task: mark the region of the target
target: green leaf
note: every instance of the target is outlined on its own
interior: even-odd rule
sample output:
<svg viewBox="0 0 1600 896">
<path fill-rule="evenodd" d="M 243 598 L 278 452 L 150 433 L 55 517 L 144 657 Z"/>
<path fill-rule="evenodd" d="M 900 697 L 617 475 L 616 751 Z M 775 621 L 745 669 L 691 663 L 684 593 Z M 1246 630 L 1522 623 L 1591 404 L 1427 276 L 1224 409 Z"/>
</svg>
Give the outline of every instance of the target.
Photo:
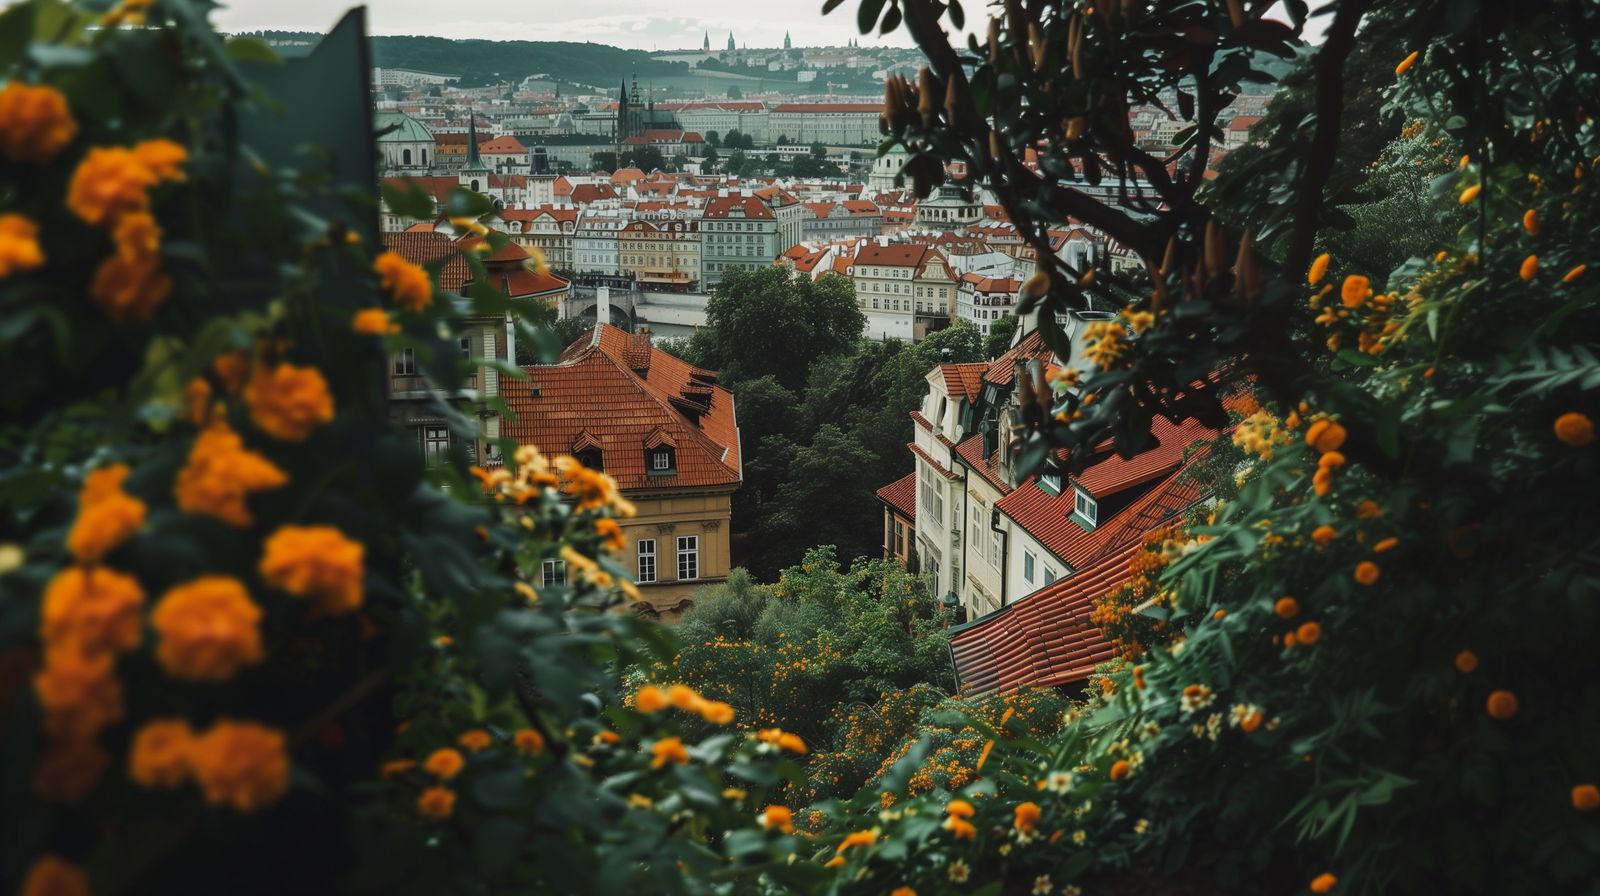
<svg viewBox="0 0 1600 896">
<path fill-rule="evenodd" d="M 857 22 L 859 30 L 863 35 L 871 32 L 875 26 L 886 0 L 862 0 L 857 15 Z"/>
</svg>

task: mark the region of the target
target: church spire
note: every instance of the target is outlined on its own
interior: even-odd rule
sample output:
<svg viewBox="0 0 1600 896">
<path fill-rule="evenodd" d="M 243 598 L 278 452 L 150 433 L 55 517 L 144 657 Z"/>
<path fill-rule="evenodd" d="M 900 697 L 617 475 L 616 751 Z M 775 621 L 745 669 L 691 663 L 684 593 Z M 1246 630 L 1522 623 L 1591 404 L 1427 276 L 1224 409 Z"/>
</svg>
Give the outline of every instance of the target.
<svg viewBox="0 0 1600 896">
<path fill-rule="evenodd" d="M 787 30 L 784 39 L 783 48 L 786 50 L 792 49 L 792 44 L 790 34 Z"/>
<path fill-rule="evenodd" d="M 466 170 L 471 171 L 486 170 L 481 162 L 475 124 L 475 111 L 469 108 L 468 154 Z"/>
<path fill-rule="evenodd" d="M 727 45 L 727 51 L 734 51 L 737 49 L 734 36 L 730 29 Z"/>
<path fill-rule="evenodd" d="M 710 52 L 711 46 L 709 39 L 709 31 L 704 32 L 703 49 L 704 52 Z"/>
</svg>

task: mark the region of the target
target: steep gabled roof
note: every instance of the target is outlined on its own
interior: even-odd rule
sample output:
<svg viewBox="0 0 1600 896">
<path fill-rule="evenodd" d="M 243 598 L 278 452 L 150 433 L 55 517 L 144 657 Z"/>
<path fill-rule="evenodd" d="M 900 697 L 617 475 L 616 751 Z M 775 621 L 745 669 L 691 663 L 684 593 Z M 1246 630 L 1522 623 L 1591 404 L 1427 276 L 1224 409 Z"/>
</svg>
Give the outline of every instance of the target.
<svg viewBox="0 0 1600 896">
<path fill-rule="evenodd" d="M 601 444 L 603 466 L 624 491 L 738 486 L 742 479 L 742 462 L 732 393 L 715 383 L 716 376 L 646 344 L 649 337 L 628 333 L 604 324 L 570 346 L 556 363 L 525 368 L 529 382 L 509 385 L 503 390 L 515 419 L 506 421 L 504 432 L 520 444 L 533 444 L 550 456 L 568 452 L 582 431 Z M 676 471 L 652 476 L 645 465 L 646 444 L 674 446 Z"/>
<path fill-rule="evenodd" d="M 988 365 L 984 361 L 974 363 L 944 363 L 939 365 L 947 388 L 951 394 L 958 394 L 975 404 L 982 388 L 981 378 Z"/>
<path fill-rule="evenodd" d="M 471 271 L 452 237 L 434 230 L 408 230 L 401 233 L 383 234 L 382 241 L 385 248 L 396 252 L 409 261 L 421 265 L 441 259 L 446 261 L 438 274 L 438 285 L 440 289 L 451 292 L 459 292 L 471 276 Z"/>
<path fill-rule="evenodd" d="M 984 382 L 1000 386 L 1009 386 L 1013 383 L 1015 375 L 1015 364 L 1018 360 L 1027 361 L 1038 360 L 1047 364 L 1051 363 L 1053 355 L 1039 330 L 1034 330 L 1026 335 L 1006 352 L 991 362 L 983 376 Z"/>
<path fill-rule="evenodd" d="M 528 150 L 515 136 L 505 135 L 479 143 L 479 153 L 502 154 L 524 153 Z"/>
</svg>

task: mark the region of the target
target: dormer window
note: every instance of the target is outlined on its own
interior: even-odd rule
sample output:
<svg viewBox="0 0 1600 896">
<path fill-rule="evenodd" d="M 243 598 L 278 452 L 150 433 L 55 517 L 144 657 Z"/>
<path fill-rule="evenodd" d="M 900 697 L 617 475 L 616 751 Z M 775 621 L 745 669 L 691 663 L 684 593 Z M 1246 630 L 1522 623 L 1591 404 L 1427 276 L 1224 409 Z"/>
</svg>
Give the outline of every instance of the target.
<svg viewBox="0 0 1600 896">
<path fill-rule="evenodd" d="M 589 448 L 575 452 L 574 457 L 586 468 L 597 471 L 603 471 L 603 452 L 597 448 Z"/>
<path fill-rule="evenodd" d="M 1062 480 L 1059 474 L 1049 473 L 1051 474 L 1041 474 L 1038 481 L 1041 487 L 1049 493 L 1059 495 L 1062 489 Z"/>
<path fill-rule="evenodd" d="M 1097 503 L 1095 499 L 1082 489 L 1078 487 L 1075 491 L 1074 500 L 1074 512 L 1088 523 L 1091 527 L 1097 523 Z"/>
<path fill-rule="evenodd" d="M 672 472 L 675 467 L 675 462 L 672 449 L 663 447 L 654 449 L 649 452 L 650 472 L 656 474 L 663 474 Z"/>
</svg>

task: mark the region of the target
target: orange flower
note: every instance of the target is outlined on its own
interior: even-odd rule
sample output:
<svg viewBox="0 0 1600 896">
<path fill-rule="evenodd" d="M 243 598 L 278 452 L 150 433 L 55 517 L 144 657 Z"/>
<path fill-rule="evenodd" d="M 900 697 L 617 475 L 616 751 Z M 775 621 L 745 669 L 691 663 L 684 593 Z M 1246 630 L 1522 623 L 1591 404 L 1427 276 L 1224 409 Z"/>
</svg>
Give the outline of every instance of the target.
<svg viewBox="0 0 1600 896">
<path fill-rule="evenodd" d="M 1317 894 L 1325 894 L 1330 892 L 1337 884 L 1337 877 L 1330 873 L 1324 872 L 1313 879 L 1309 886 L 1311 892 Z"/>
<path fill-rule="evenodd" d="M 1278 599 L 1274 605 L 1274 610 L 1275 614 L 1284 619 L 1290 619 L 1299 614 L 1300 608 L 1297 600 L 1292 597 L 1286 596 Z"/>
<path fill-rule="evenodd" d="M 942 824 L 943 828 L 951 832 L 953 837 L 958 840 L 975 840 L 977 833 L 976 827 L 964 819 L 954 816 L 948 816 Z"/>
<path fill-rule="evenodd" d="M 1246 733 L 1252 733 L 1259 728 L 1263 721 L 1263 715 L 1261 711 L 1256 709 L 1252 709 L 1246 713 L 1240 721 L 1239 725 L 1241 730 Z"/>
<path fill-rule="evenodd" d="M 1580 277 L 1586 272 L 1587 264 L 1579 264 L 1567 271 L 1562 277 L 1562 283 L 1571 283 Z"/>
<path fill-rule="evenodd" d="M 1383 509 L 1377 502 L 1371 499 L 1364 499 L 1356 506 L 1356 514 L 1358 519 L 1365 520 L 1369 520 L 1383 516 Z"/>
<path fill-rule="evenodd" d="M 452 748 L 440 748 L 428 756 L 423 765 L 424 770 L 442 780 L 450 780 L 457 776 L 465 765 L 465 760 L 459 752 Z"/>
<path fill-rule="evenodd" d="M 967 799 L 957 799 L 953 799 L 946 805 L 946 813 L 951 816 L 966 819 L 971 818 L 975 813 L 975 808 Z"/>
<path fill-rule="evenodd" d="M 364 546 L 331 526 L 286 526 L 281 527 L 266 539 L 259 565 L 260 574 L 266 583 L 296 596 L 310 599 L 319 614 L 339 615 L 358 609 L 363 603 Z"/>
<path fill-rule="evenodd" d="M 180 144 L 164 138 L 156 138 L 139 142 L 130 149 L 133 154 L 157 179 L 171 181 L 183 181 L 185 177 L 181 169 L 188 160 L 187 149 Z"/>
<path fill-rule="evenodd" d="M 1319 458 L 1318 465 L 1319 469 L 1336 469 L 1345 465 L 1347 461 L 1345 457 L 1341 452 L 1334 450 L 1328 450 Z"/>
<path fill-rule="evenodd" d="M 1324 253 L 1315 258 L 1308 271 L 1307 278 L 1307 284 L 1313 286 L 1320 282 L 1326 273 L 1331 259 L 1329 254 Z"/>
<path fill-rule="evenodd" d="M 77 126 L 63 94 L 54 88 L 42 85 L 34 86 L 11 80 L 0 92 L 0 153 L 15 162 L 25 164 L 42 164 L 49 161 L 75 137 Z"/>
<path fill-rule="evenodd" d="M 169 788 L 179 786 L 189 779 L 192 773 L 189 755 L 194 741 L 194 733 L 186 721 L 179 719 L 157 719 L 146 723 L 135 736 L 129 754 L 129 778 L 142 786 L 152 788 Z"/>
<path fill-rule="evenodd" d="M 70 181 L 66 203 L 69 209 L 88 224 L 97 226 L 111 223 L 124 214 L 148 209 L 148 189 L 159 181 L 157 177 L 131 150 L 120 147 L 93 147 L 80 161 Z"/>
<path fill-rule="evenodd" d="M 731 724 L 735 716 L 735 711 L 731 705 L 722 701 L 707 701 L 703 706 L 700 712 L 701 717 L 707 722 L 718 725 L 726 725 Z"/>
<path fill-rule="evenodd" d="M 1042 813 L 1040 808 L 1035 802 L 1027 801 L 1016 806 L 1014 810 L 1014 826 L 1019 830 L 1032 833 L 1035 829 Z"/>
<path fill-rule="evenodd" d="M 836 849 L 836 853 L 842 853 L 848 849 L 859 846 L 869 846 L 875 843 L 877 838 L 877 832 L 869 829 L 850 833 L 844 838 Z"/>
<path fill-rule="evenodd" d="M 1454 665 L 1457 670 L 1464 674 L 1468 674 L 1474 671 L 1479 665 L 1479 660 L 1473 651 L 1464 649 L 1458 653 L 1454 659 Z"/>
<path fill-rule="evenodd" d="M 1529 254 L 1521 264 L 1519 270 L 1519 278 L 1525 281 L 1531 281 L 1537 272 L 1539 264 L 1538 256 Z"/>
<path fill-rule="evenodd" d="M 227 805 L 241 812 L 251 812 L 277 801 L 288 789 L 290 766 L 285 737 L 281 731 L 255 722 L 222 719 L 218 721 L 205 733 L 196 739 L 190 752 L 193 773 L 207 802 L 214 805 Z"/>
<path fill-rule="evenodd" d="M 456 800 L 456 794 L 448 788 L 435 785 L 427 788 L 420 794 L 417 800 L 417 810 L 423 817 L 433 820 L 442 820 L 450 817 L 453 813 Z"/>
<path fill-rule="evenodd" d="M 380 336 L 400 332 L 401 327 L 391 320 L 387 312 L 381 308 L 367 308 L 358 311 L 352 318 L 351 327 L 354 332 L 366 335 Z"/>
<path fill-rule="evenodd" d="M 1113 781 L 1119 781 L 1128 777 L 1132 769 L 1131 764 L 1126 760 L 1117 760 L 1111 767 L 1109 771 L 1109 778 Z"/>
<path fill-rule="evenodd" d="M 65 804 L 77 804 L 85 799 L 102 777 L 110 762 L 110 756 L 92 739 L 68 738 L 47 743 L 35 769 L 32 782 L 35 792 L 46 801 Z"/>
<path fill-rule="evenodd" d="M 1514 717 L 1519 709 L 1518 699 L 1512 691 L 1503 689 L 1494 691 L 1489 695 L 1486 701 L 1486 709 L 1489 716 L 1494 719 L 1501 721 L 1507 721 Z"/>
<path fill-rule="evenodd" d="M 1468 187 L 1461 192 L 1458 198 L 1458 202 L 1463 205 L 1473 202 L 1481 194 L 1481 185 L 1474 184 Z"/>
<path fill-rule="evenodd" d="M 482 729 L 471 729 L 458 736 L 457 742 L 463 748 L 471 752 L 479 752 L 492 745 L 492 737 L 488 732 Z"/>
<path fill-rule="evenodd" d="M 289 481 L 285 473 L 263 456 L 245 449 L 241 438 L 222 421 L 216 421 L 197 436 L 185 466 L 178 474 L 175 485 L 175 495 L 179 508 L 187 512 L 207 514 L 237 527 L 247 526 L 253 521 L 245 502 L 249 493 L 281 487 Z"/>
<path fill-rule="evenodd" d="M 417 767 L 417 761 L 407 758 L 400 758 L 383 763 L 380 769 L 380 776 L 385 780 L 391 781 L 401 779 Z"/>
<path fill-rule="evenodd" d="M 21 214 L 0 214 L 0 280 L 40 267 L 46 260 L 37 238 L 37 227 L 32 220 Z"/>
<path fill-rule="evenodd" d="M 674 736 L 660 739 L 653 744 L 651 748 L 652 759 L 651 764 L 652 768 L 658 769 L 670 763 L 681 765 L 689 762 L 690 757 L 680 738 Z"/>
<path fill-rule="evenodd" d="M 53 737 L 64 740 L 87 740 L 123 716 L 122 688 L 115 675 L 112 656 L 108 653 L 86 653 L 75 644 L 48 646 L 43 669 L 34 678 L 35 693 L 45 716 L 45 729 Z"/>
<path fill-rule="evenodd" d="M 262 612 L 250 599 L 243 585 L 234 577 L 213 575 L 198 578 L 168 590 L 156 606 L 150 619 L 160 641 L 156 657 L 170 676 L 185 680 L 218 682 L 228 680 L 245 667 L 260 662 L 264 656 L 259 626 Z"/>
<path fill-rule="evenodd" d="M 1344 306 L 1352 309 L 1358 307 L 1372 294 L 1369 278 L 1363 275 L 1354 274 L 1346 277 L 1341 286 L 1341 301 Z"/>
<path fill-rule="evenodd" d="M 212 402 L 213 390 L 209 382 L 203 377 L 196 376 L 186 384 L 184 391 L 184 404 L 186 418 L 195 426 L 203 426 L 209 421 L 213 408 Z"/>
<path fill-rule="evenodd" d="M 1558 417 L 1554 424 L 1554 431 L 1559 441 L 1571 447 L 1584 447 L 1594 442 L 1594 427 L 1592 421 L 1587 415 L 1577 412 L 1568 412 Z"/>
<path fill-rule="evenodd" d="M 614 552 L 620 551 L 627 545 L 619 524 L 615 519 L 608 517 L 601 517 L 596 519 L 594 524 L 596 533 L 601 539 L 603 547 Z"/>
<path fill-rule="evenodd" d="M 433 298 L 433 288 L 427 271 L 392 250 L 381 254 L 374 260 L 373 267 L 379 278 L 380 287 L 391 294 L 397 305 L 412 311 L 420 311 L 429 306 Z"/>
<path fill-rule="evenodd" d="M 1353 574 L 1355 581 L 1364 586 L 1369 586 L 1375 583 L 1380 575 L 1380 567 L 1371 561 L 1360 561 L 1355 568 Z"/>
<path fill-rule="evenodd" d="M 656 712 L 666 708 L 670 704 L 667 695 L 661 688 L 655 685 L 645 685 L 637 690 L 634 700 L 634 705 L 637 710 L 647 714 Z"/>
<path fill-rule="evenodd" d="M 1343 444 L 1346 438 L 1346 429 L 1336 422 L 1328 419 L 1321 419 L 1311 424 L 1306 433 L 1305 440 L 1307 444 L 1322 453 L 1337 451 Z"/>
<path fill-rule="evenodd" d="M 1538 214 L 1536 210 L 1530 208 L 1525 211 L 1521 220 L 1522 226 L 1529 235 L 1537 236 L 1540 231 L 1540 224 Z"/>
<path fill-rule="evenodd" d="M 823 864 L 823 867 L 828 868 L 834 868 L 846 864 L 846 859 L 841 855 L 836 855 Z"/>
<path fill-rule="evenodd" d="M 680 710 L 697 712 L 704 700 L 695 690 L 686 685 L 680 684 L 674 684 L 669 687 L 666 693 L 667 699 L 673 707 Z"/>
<path fill-rule="evenodd" d="M 1581 812 L 1591 812 L 1600 807 L 1600 788 L 1591 783 L 1587 783 L 1574 786 L 1571 791 L 1571 802 L 1574 809 Z"/>
<path fill-rule="evenodd" d="M 315 428 L 331 421 L 334 416 L 334 403 L 322 374 L 315 368 L 283 363 L 271 368 L 257 365 L 245 387 L 243 395 L 253 423 L 264 432 L 281 441 L 303 442 Z"/>
<path fill-rule="evenodd" d="M 230 393 L 237 393 L 244 385 L 250 369 L 250 359 L 243 350 L 235 350 L 219 354 L 213 359 L 212 366 L 223 386 Z"/>
<path fill-rule="evenodd" d="M 757 821 L 765 829 L 776 829 L 784 833 L 793 833 L 792 813 L 790 809 L 782 805 L 768 805 L 757 817 Z"/>
<path fill-rule="evenodd" d="M 543 750 L 545 742 L 544 738 L 537 730 L 530 728 L 524 728 L 517 731 L 513 737 L 513 744 L 520 752 L 530 755 L 536 755 Z"/>
<path fill-rule="evenodd" d="M 77 867 L 69 864 L 53 854 L 46 854 L 37 859 L 30 868 L 20 891 L 20 896 L 91 896 L 88 875 Z M 0 134 L 4 134 L 4 127 L 0 125 Z M 5 95 L 0 92 L 0 99 Z"/>
<path fill-rule="evenodd" d="M 1399 543 L 1398 537 L 1389 537 L 1379 541 L 1373 545 L 1373 549 L 1375 553 L 1384 553 L 1394 549 Z"/>
<path fill-rule="evenodd" d="M 154 217 L 147 212 L 140 211 L 122 215 L 117 221 L 113 230 L 113 238 L 119 256 L 130 260 L 150 257 L 159 253 L 162 231 Z"/>
<path fill-rule="evenodd" d="M 1394 71 L 1397 77 L 1402 75 L 1414 65 L 1420 56 L 1420 51 L 1413 51 L 1402 60 L 1396 67 Z"/>
<path fill-rule="evenodd" d="M 1337 530 L 1331 525 L 1324 524 L 1317 527 L 1312 531 L 1311 536 L 1314 543 L 1320 547 L 1325 546 L 1333 541 L 1337 539 Z"/>
<path fill-rule="evenodd" d="M 97 268 L 90 286 L 90 296 L 106 315 L 119 322 L 136 322 L 148 320 L 159 309 L 171 292 L 172 282 L 160 267 L 160 259 L 155 256 L 128 256 L 117 254 L 105 259 Z"/>
<path fill-rule="evenodd" d="M 129 575 L 102 567 L 69 567 L 56 574 L 46 588 L 41 608 L 40 637 L 48 645 L 70 644 L 88 653 L 127 651 L 139 645 L 142 632 L 141 609 L 146 597 L 137 580 Z"/>
<path fill-rule="evenodd" d="M 93 471 L 87 476 L 79 497 L 79 513 L 67 538 L 67 547 L 79 561 L 96 562 L 122 543 L 144 524 L 146 508 L 143 502 L 126 494 L 121 487 L 130 471 L 126 464 L 115 464 Z"/>
<path fill-rule="evenodd" d="M 1320 626 L 1317 622 L 1309 621 L 1302 624 L 1296 631 L 1296 642 L 1307 646 L 1314 645 L 1320 639 L 1321 631 Z"/>
<path fill-rule="evenodd" d="M 917 896 L 916 890 L 908 886 L 902 886 L 892 890 L 890 896 Z"/>
</svg>

